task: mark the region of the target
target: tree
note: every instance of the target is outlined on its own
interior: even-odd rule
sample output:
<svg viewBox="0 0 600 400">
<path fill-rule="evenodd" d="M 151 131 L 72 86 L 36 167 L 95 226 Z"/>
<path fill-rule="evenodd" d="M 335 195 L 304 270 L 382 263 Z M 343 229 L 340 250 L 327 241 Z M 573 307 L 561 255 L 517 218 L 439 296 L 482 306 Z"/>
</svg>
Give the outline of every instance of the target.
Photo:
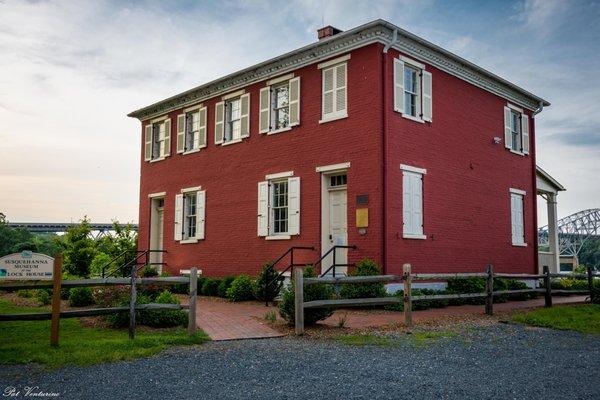
<svg viewBox="0 0 600 400">
<path fill-rule="evenodd" d="M 596 270 L 600 270 L 600 240 L 594 239 L 588 239 L 583 245 L 578 255 L 579 263 L 583 265 L 588 266 Z"/>
<path fill-rule="evenodd" d="M 90 236 L 91 230 L 87 216 L 80 223 L 80 224 L 69 228 L 63 238 L 62 243 L 64 250 L 64 268 L 67 273 L 75 276 L 88 278 L 90 274 L 90 266 L 96 254 L 96 248 L 94 240 Z"/>
</svg>

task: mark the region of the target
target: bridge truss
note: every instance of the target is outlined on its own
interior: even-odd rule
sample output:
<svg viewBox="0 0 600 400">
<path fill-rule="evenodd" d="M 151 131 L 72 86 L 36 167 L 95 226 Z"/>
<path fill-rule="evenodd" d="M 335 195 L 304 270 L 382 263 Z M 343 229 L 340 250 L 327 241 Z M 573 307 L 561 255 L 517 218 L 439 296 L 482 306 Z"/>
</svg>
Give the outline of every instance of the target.
<svg viewBox="0 0 600 400">
<path fill-rule="evenodd" d="M 583 245 L 589 240 L 600 240 L 600 209 L 596 208 L 579 211 L 557 221 L 557 228 L 559 239 L 559 250 L 561 255 L 577 257 Z M 538 229 L 538 242 L 540 246 L 548 246 L 548 227 L 547 225 Z"/>
</svg>

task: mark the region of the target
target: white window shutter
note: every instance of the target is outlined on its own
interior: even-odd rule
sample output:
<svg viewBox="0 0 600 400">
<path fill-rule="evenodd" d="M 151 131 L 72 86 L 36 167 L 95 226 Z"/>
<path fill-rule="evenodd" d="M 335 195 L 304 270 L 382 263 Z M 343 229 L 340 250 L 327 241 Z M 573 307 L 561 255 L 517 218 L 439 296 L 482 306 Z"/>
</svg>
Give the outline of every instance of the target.
<svg viewBox="0 0 600 400">
<path fill-rule="evenodd" d="M 509 149 L 513 148 L 512 147 L 512 140 L 511 119 L 511 109 L 505 105 L 504 110 L 504 135 L 505 147 Z"/>
<path fill-rule="evenodd" d="M 413 229 L 412 218 L 412 202 L 413 198 L 411 190 L 411 182 L 410 175 L 406 173 L 403 173 L 403 181 L 402 185 L 403 189 L 403 233 L 412 233 Z"/>
<path fill-rule="evenodd" d="M 288 179 L 288 233 L 291 235 L 300 235 L 300 177 L 293 177 Z"/>
<path fill-rule="evenodd" d="M 426 71 L 422 71 L 422 120 L 430 122 L 432 121 L 432 74 Z"/>
<path fill-rule="evenodd" d="M 269 199 L 269 185 L 268 181 L 263 181 L 258 183 L 258 205 L 257 224 L 258 236 L 268 236 L 269 228 L 268 229 Z"/>
<path fill-rule="evenodd" d="M 525 154 L 529 154 L 530 141 L 529 136 L 529 118 L 526 114 L 522 114 L 521 118 L 522 132 L 522 152 Z"/>
<path fill-rule="evenodd" d="M 271 89 L 270 87 L 265 87 L 260 90 L 260 94 L 259 103 L 260 107 L 259 114 L 259 133 L 265 133 L 269 132 L 270 128 L 270 121 L 271 101 L 270 97 Z"/>
<path fill-rule="evenodd" d="M 183 194 L 177 194 L 175 197 L 175 205 L 174 228 L 174 238 L 176 242 L 182 240 L 183 222 Z"/>
<path fill-rule="evenodd" d="M 423 234 L 423 196 L 422 179 L 422 175 L 418 174 L 411 174 L 411 189 L 413 198 L 412 203 L 412 209 L 413 215 L 412 219 L 413 225 L 413 233 L 418 234 Z"/>
<path fill-rule="evenodd" d="M 165 134 L 164 139 L 164 151 L 163 155 L 166 157 L 170 155 L 171 143 L 171 120 L 169 117 L 164 123 Z"/>
<path fill-rule="evenodd" d="M 289 81 L 289 104 L 290 122 L 290 126 L 295 126 L 300 124 L 300 77 L 296 77 Z"/>
<path fill-rule="evenodd" d="M 223 141 L 224 132 L 225 102 L 220 102 L 215 105 L 215 144 L 221 144 Z"/>
<path fill-rule="evenodd" d="M 335 77 L 335 112 L 340 114 L 345 112 L 347 108 L 347 63 L 336 66 Z"/>
<path fill-rule="evenodd" d="M 250 136 L 250 117 L 249 119 L 250 111 L 250 94 L 245 94 L 240 97 L 241 119 L 240 123 L 241 129 L 240 135 L 242 138 Z"/>
<path fill-rule="evenodd" d="M 333 113 L 334 111 L 334 68 L 323 69 L 322 76 L 322 116 L 325 117 Z"/>
<path fill-rule="evenodd" d="M 393 72 L 394 70 L 394 111 L 402 113 L 404 112 L 404 62 L 399 59 L 394 59 Z"/>
<path fill-rule="evenodd" d="M 207 107 L 202 107 L 199 111 L 199 123 L 198 144 L 199 148 L 207 147 Z"/>
<path fill-rule="evenodd" d="M 185 136 L 186 122 L 186 118 L 185 114 L 179 114 L 177 117 L 177 153 L 183 153 L 185 150 Z"/>
<path fill-rule="evenodd" d="M 150 123 L 145 126 L 144 135 L 144 144 L 145 142 L 144 151 L 144 157 L 145 161 L 148 161 L 152 159 L 152 139 L 153 141 L 152 134 L 152 124 Z"/>
<path fill-rule="evenodd" d="M 205 191 L 198 191 L 196 199 L 197 202 L 196 207 L 196 238 L 202 241 L 205 237 L 205 210 L 206 196 Z"/>
</svg>

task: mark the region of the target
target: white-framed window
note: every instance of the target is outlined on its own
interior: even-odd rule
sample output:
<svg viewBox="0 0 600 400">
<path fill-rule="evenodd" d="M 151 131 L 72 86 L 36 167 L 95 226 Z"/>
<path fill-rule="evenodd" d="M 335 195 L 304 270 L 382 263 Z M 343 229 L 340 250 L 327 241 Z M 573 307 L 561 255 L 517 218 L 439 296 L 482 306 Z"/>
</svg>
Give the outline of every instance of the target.
<svg viewBox="0 0 600 400">
<path fill-rule="evenodd" d="M 204 238 L 205 234 L 205 212 L 206 194 L 200 187 L 182 189 L 181 193 L 175 196 L 175 217 L 174 232 L 175 240 L 184 243 L 194 243 Z"/>
<path fill-rule="evenodd" d="M 184 154 L 197 151 L 206 146 L 206 132 L 207 108 L 201 105 L 193 108 L 187 109 L 181 114 L 177 115 L 177 152 Z"/>
<path fill-rule="evenodd" d="M 403 56 L 394 59 L 394 110 L 402 114 L 403 117 L 420 122 L 432 122 L 432 74 L 425 70 L 425 65 Z"/>
<path fill-rule="evenodd" d="M 423 229 L 423 178 L 426 173 L 426 169 L 409 166 L 402 163 L 401 168 L 403 175 L 402 187 L 403 193 L 402 205 L 403 207 L 403 238 L 410 239 L 426 239 Z"/>
<path fill-rule="evenodd" d="M 343 62 L 335 65 L 324 67 L 322 70 L 322 114 L 320 123 L 347 117 L 347 63 Z"/>
<path fill-rule="evenodd" d="M 146 125 L 145 130 L 145 161 L 154 161 L 161 160 L 168 156 L 169 156 L 170 150 L 171 121 L 169 118 L 165 119 L 157 120 Z"/>
<path fill-rule="evenodd" d="M 510 191 L 511 207 L 511 228 L 512 244 L 516 246 L 526 246 L 524 234 L 524 197 L 527 192 L 517 189 L 510 188 L 509 193 Z"/>
<path fill-rule="evenodd" d="M 250 102 L 250 94 L 240 94 L 233 96 L 225 96 L 223 101 L 216 104 L 215 109 L 215 144 L 226 144 L 239 142 L 244 138 L 249 136 L 250 122 L 249 116 Z"/>
<path fill-rule="evenodd" d="M 260 90 L 259 129 L 260 133 L 275 133 L 291 129 L 294 126 L 299 125 L 300 121 L 300 78 L 289 75 L 269 81 L 268 86 Z"/>
<path fill-rule="evenodd" d="M 529 119 L 528 115 L 524 113 L 523 109 L 510 104 L 504 107 L 504 126 L 505 132 L 504 137 L 505 143 L 505 147 L 512 152 L 519 154 L 524 155 L 529 153 Z"/>
<path fill-rule="evenodd" d="M 266 176 L 267 180 L 258 183 L 258 236 L 265 237 L 268 239 L 288 239 L 293 235 L 299 235 L 300 223 L 300 177 L 293 177 L 293 172 L 269 175 Z"/>
</svg>

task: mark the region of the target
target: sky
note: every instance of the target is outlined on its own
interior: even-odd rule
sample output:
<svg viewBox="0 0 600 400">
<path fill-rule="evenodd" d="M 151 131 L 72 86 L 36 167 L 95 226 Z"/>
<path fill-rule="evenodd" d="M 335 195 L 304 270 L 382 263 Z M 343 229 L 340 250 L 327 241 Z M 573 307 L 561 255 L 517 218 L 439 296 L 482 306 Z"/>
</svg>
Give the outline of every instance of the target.
<svg viewBox="0 0 600 400">
<path fill-rule="evenodd" d="M 234 1 L 22 1 L 0 0 L 0 210 L 13 222 L 74 222 L 87 215 L 94 222 L 138 222 L 141 124 L 126 113 L 243 68 L 316 41 L 316 29 L 327 24 L 346 30 L 381 17 L 457 54 L 552 102 L 536 119 L 537 162 L 568 189 L 559 195 L 558 212 L 560 218 L 585 208 L 600 208 L 600 1 L 583 0 L 452 1 L 414 0 L 347 1 L 338 0 Z M 545 208 L 539 209 L 539 225 L 545 224 Z"/>
</svg>

